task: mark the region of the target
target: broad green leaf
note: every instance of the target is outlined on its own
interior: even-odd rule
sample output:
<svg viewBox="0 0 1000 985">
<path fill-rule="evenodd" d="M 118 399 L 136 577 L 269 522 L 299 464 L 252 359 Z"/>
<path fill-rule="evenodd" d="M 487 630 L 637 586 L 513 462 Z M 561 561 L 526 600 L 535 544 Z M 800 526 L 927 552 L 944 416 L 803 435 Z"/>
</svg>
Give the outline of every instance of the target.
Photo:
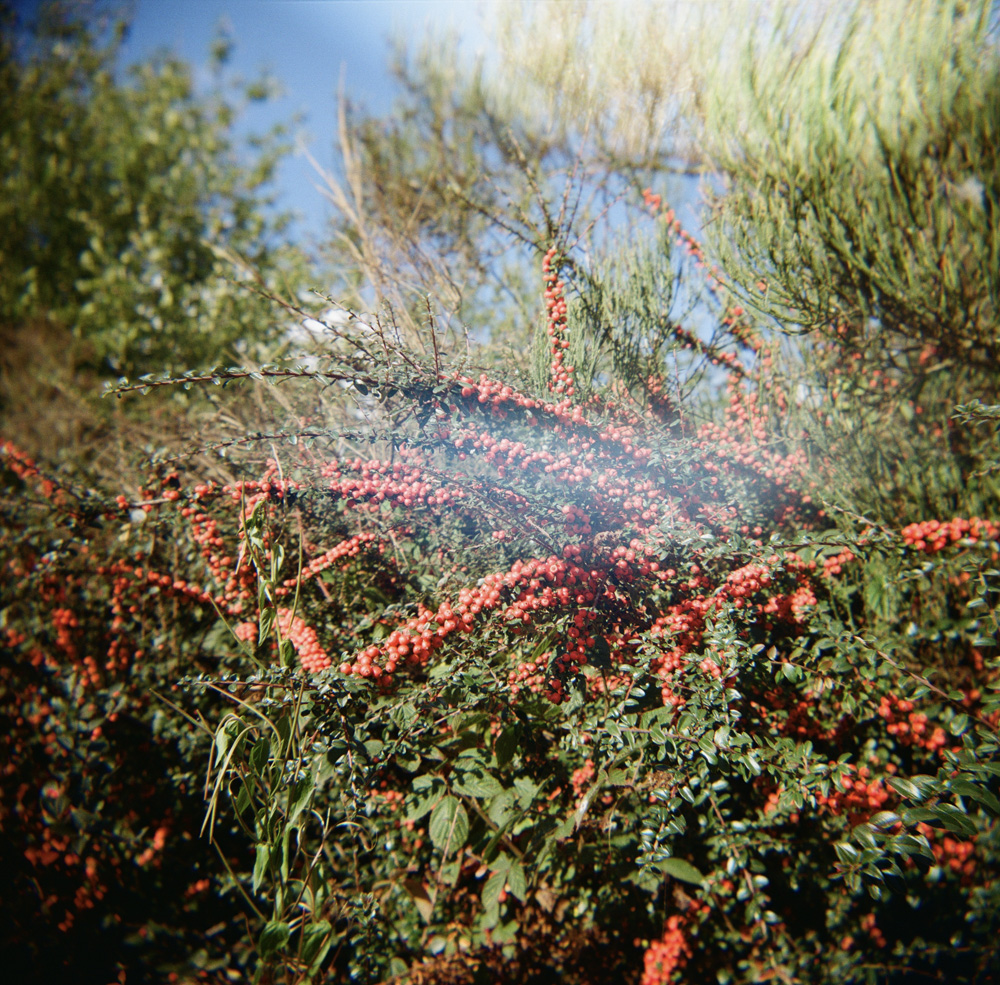
<svg viewBox="0 0 1000 985">
<path fill-rule="evenodd" d="M 286 945 L 290 936 L 290 929 L 288 924 L 280 921 L 272 921 L 266 925 L 257 943 L 262 957 L 266 958 L 274 955 Z"/>
<path fill-rule="evenodd" d="M 874 815 L 870 818 L 869 822 L 873 827 L 878 828 L 890 827 L 900 821 L 900 816 L 894 812 L 890 811 L 883 811 Z"/>
<path fill-rule="evenodd" d="M 464 845 L 469 829 L 468 814 L 458 798 L 449 795 L 439 802 L 432 812 L 429 824 L 429 834 L 433 845 L 446 855 L 459 849 Z"/>
<path fill-rule="evenodd" d="M 908 825 L 912 825 L 921 822 L 928 822 L 936 820 L 937 816 L 931 809 L 917 807 L 919 808 L 906 808 L 901 811 L 901 816 L 904 823 Z"/>
<path fill-rule="evenodd" d="M 834 844 L 835 852 L 842 863 L 849 865 L 856 863 L 859 858 L 859 854 L 856 848 L 852 845 L 846 842 L 838 842 Z"/>
<path fill-rule="evenodd" d="M 460 770 L 456 769 L 452 783 L 453 788 L 462 794 L 478 799 L 487 799 L 495 796 L 503 791 L 503 785 L 498 781 L 482 767 L 477 765 L 474 769 L 466 770 Z"/>
<path fill-rule="evenodd" d="M 919 801 L 923 799 L 922 791 L 911 781 L 902 777 L 888 777 L 888 783 L 893 789 L 902 796 L 912 800 Z"/>
<path fill-rule="evenodd" d="M 481 898 L 484 909 L 490 909 L 497 906 L 500 892 L 502 891 L 507 881 L 507 874 L 503 872 L 492 872 L 486 880 L 481 891 Z"/>
<path fill-rule="evenodd" d="M 517 920 L 512 920 L 501 925 L 495 929 L 492 934 L 492 939 L 495 944 L 503 944 L 514 943 L 517 939 L 519 928 L 519 924 Z"/>
<path fill-rule="evenodd" d="M 1000 800 L 990 791 L 983 786 L 961 778 L 950 781 L 950 789 L 961 796 L 968 796 L 982 803 L 989 813 L 996 817 L 1000 817 Z"/>
<path fill-rule="evenodd" d="M 492 799 L 488 808 L 488 815 L 491 821 L 498 826 L 502 826 L 519 813 L 515 805 L 517 796 L 513 790 L 503 790 Z"/>
<path fill-rule="evenodd" d="M 496 757 L 498 767 L 502 769 L 510 763 L 517 748 L 517 729 L 511 726 L 506 726 L 497 737 L 494 744 L 494 753 Z"/>
<path fill-rule="evenodd" d="M 521 902 L 525 902 L 527 891 L 527 883 L 525 871 L 520 862 L 515 862 L 511 867 L 507 875 L 507 885 L 511 893 L 518 898 Z"/>
<path fill-rule="evenodd" d="M 330 922 L 325 920 L 309 924 L 302 930 L 302 960 L 312 969 L 317 967 L 321 964 L 333 943 L 334 937 Z"/>
<path fill-rule="evenodd" d="M 979 832 L 976 825 L 967 815 L 954 805 L 948 804 L 939 804 L 929 809 L 950 830 L 965 836 L 974 836 Z"/>
<path fill-rule="evenodd" d="M 415 821 L 420 819 L 430 812 L 434 808 L 438 796 L 434 793 L 430 793 L 418 798 L 408 807 L 405 815 L 407 820 Z"/>
<path fill-rule="evenodd" d="M 657 862 L 657 866 L 666 874 L 681 881 L 700 886 L 704 880 L 702 873 L 691 863 L 683 859 L 671 857 Z"/>
</svg>

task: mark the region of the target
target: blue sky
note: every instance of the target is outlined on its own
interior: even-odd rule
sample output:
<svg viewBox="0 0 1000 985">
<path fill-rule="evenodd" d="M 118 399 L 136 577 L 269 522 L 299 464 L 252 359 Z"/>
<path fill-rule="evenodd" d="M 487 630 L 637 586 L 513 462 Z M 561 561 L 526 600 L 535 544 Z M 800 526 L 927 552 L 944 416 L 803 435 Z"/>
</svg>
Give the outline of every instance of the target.
<svg viewBox="0 0 1000 985">
<path fill-rule="evenodd" d="M 124 52 L 126 62 L 144 60 L 159 49 L 169 48 L 195 67 L 195 77 L 206 79 L 209 50 L 221 23 L 235 44 L 228 71 L 249 80 L 258 77 L 264 69 L 281 84 L 283 98 L 249 107 L 241 130 L 260 133 L 299 114 L 303 117 L 299 130 L 314 157 L 328 170 L 335 167 L 336 94 L 342 76 L 349 99 L 381 114 L 391 109 L 394 91 L 388 70 L 391 36 L 416 39 L 428 28 L 454 28 L 462 34 L 464 51 L 471 56 L 486 43 L 481 21 L 484 4 L 473 0 L 133 0 L 131 28 Z M 306 237 L 320 235 L 327 206 L 314 187 L 317 179 L 312 168 L 300 154 L 284 163 L 278 177 L 279 208 L 293 209 L 304 216 L 295 231 Z M 13 0 L 13 5 L 27 19 L 39 5 L 40 0 Z"/>
<path fill-rule="evenodd" d="M 303 118 L 299 131 L 322 167 L 335 168 L 336 96 L 341 77 L 350 100 L 382 114 L 390 110 L 395 91 L 388 70 L 391 37 L 416 38 L 430 28 L 452 27 L 461 32 L 469 55 L 483 45 L 482 4 L 468 0 L 138 0 L 125 53 L 129 60 L 143 59 L 159 48 L 168 47 L 196 66 L 206 64 L 210 45 L 222 24 L 235 44 L 229 70 L 246 78 L 255 78 L 264 69 L 279 82 L 284 95 L 278 100 L 249 108 L 245 125 L 258 132 L 300 114 Z M 285 162 L 278 177 L 279 204 L 304 215 L 296 230 L 309 237 L 320 234 L 327 205 L 315 188 L 316 173 L 301 154 Z"/>
<path fill-rule="evenodd" d="M 297 132 L 322 167 L 336 172 L 336 96 L 341 78 L 350 101 L 380 115 L 390 112 L 396 91 L 389 72 L 390 38 L 418 41 L 429 29 L 441 35 L 449 28 L 459 32 L 461 56 L 471 58 L 489 48 L 485 27 L 487 0 L 131 0 L 131 27 L 123 54 L 125 63 L 143 60 L 166 48 L 192 65 L 195 76 L 207 89 L 212 81 L 208 70 L 210 47 L 222 27 L 234 44 L 227 72 L 251 81 L 265 71 L 279 83 L 282 97 L 249 107 L 238 128 L 241 134 L 266 132 L 272 125 L 302 117 Z M 305 244 L 323 235 L 329 205 L 315 186 L 321 180 L 302 154 L 293 154 L 280 167 L 275 188 L 278 208 L 296 211 L 301 217 L 291 232 Z M 11 0 L 26 21 L 43 0 Z M 684 210 L 694 183 L 686 195 L 678 196 L 683 220 L 696 232 L 697 216 Z M 114 9 L 117 0 L 98 0 L 99 9 Z"/>
</svg>

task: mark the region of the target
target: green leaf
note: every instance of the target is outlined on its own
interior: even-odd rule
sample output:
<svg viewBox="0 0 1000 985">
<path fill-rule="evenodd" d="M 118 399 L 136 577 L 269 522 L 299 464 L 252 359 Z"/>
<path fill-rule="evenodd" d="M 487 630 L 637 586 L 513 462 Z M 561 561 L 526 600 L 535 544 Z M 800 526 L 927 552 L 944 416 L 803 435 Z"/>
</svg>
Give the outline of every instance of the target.
<svg viewBox="0 0 1000 985">
<path fill-rule="evenodd" d="M 517 731 L 514 727 L 506 726 L 497 737 L 494 744 L 494 752 L 498 767 L 502 769 L 510 763 L 517 748 Z"/>
<path fill-rule="evenodd" d="M 495 944 L 503 944 L 514 943 L 517 939 L 519 927 L 517 920 L 511 920 L 495 929 L 492 934 L 492 939 Z"/>
<path fill-rule="evenodd" d="M 258 844 L 256 847 L 255 862 L 252 877 L 252 891 L 256 893 L 260 888 L 268 871 L 270 855 L 270 845 L 266 844 Z"/>
<path fill-rule="evenodd" d="M 950 782 L 950 787 L 953 792 L 961 796 L 971 797 L 979 802 L 995 817 L 1000 817 L 1000 801 L 994 794 L 984 787 L 965 779 L 957 778 Z"/>
<path fill-rule="evenodd" d="M 518 898 L 521 902 L 525 902 L 527 891 L 527 883 L 525 871 L 520 862 L 515 862 L 511 867 L 507 875 L 507 885 L 511 893 Z"/>
<path fill-rule="evenodd" d="M 237 814 L 242 814 L 251 806 L 251 796 L 248 787 L 242 784 L 237 795 L 235 805 Z"/>
<path fill-rule="evenodd" d="M 870 825 L 876 828 L 890 827 L 900 821 L 900 816 L 894 812 L 890 811 L 882 811 L 872 816 L 869 821 Z"/>
<path fill-rule="evenodd" d="M 281 741 L 286 747 L 291 735 L 292 727 L 292 722 L 289 714 L 283 714 L 274 724 Z"/>
<path fill-rule="evenodd" d="M 803 676 L 801 668 L 798 665 L 787 662 L 781 663 L 781 670 L 784 677 L 791 683 L 797 683 Z"/>
<path fill-rule="evenodd" d="M 492 872 L 485 882 L 481 894 L 482 903 L 484 908 L 488 910 L 497 906 L 499 901 L 499 894 L 503 889 L 507 881 L 507 874 L 503 872 Z"/>
<path fill-rule="evenodd" d="M 904 824 L 913 825 L 922 822 L 928 822 L 937 820 L 937 816 L 930 808 L 906 808 L 901 811 L 901 816 Z"/>
<path fill-rule="evenodd" d="M 229 748 L 230 743 L 233 737 L 231 733 L 228 723 L 217 729 L 214 738 L 214 743 L 217 756 L 220 760 L 224 758 Z"/>
<path fill-rule="evenodd" d="M 259 630 L 258 645 L 263 645 L 269 636 L 276 616 L 276 610 L 274 605 L 266 604 L 261 607 L 259 619 Z"/>
<path fill-rule="evenodd" d="M 420 819 L 429 813 L 433 808 L 437 799 L 436 794 L 431 793 L 419 798 L 407 808 L 406 819 L 411 821 L 415 821 Z"/>
<path fill-rule="evenodd" d="M 846 842 L 838 842 L 834 844 L 835 852 L 841 862 L 846 865 L 851 865 L 856 863 L 859 858 L 858 850 L 852 845 Z"/>
<path fill-rule="evenodd" d="M 251 751 L 249 758 L 249 762 L 252 769 L 258 776 L 262 777 L 269 761 L 270 755 L 270 737 L 266 735 L 258 739 L 255 743 Z"/>
<path fill-rule="evenodd" d="M 966 836 L 974 836 L 979 832 L 975 823 L 963 812 L 956 806 L 949 804 L 939 804 L 930 809 L 937 818 L 941 820 L 948 829 L 956 833 Z"/>
<path fill-rule="evenodd" d="M 392 712 L 392 719 L 400 729 L 405 731 L 410 728 L 418 718 L 418 712 L 413 704 L 406 702 Z M 385 627 L 380 624 L 373 629 L 373 635 L 377 638 L 385 635 Z"/>
<path fill-rule="evenodd" d="M 490 820 L 500 828 L 519 814 L 515 806 L 516 795 L 513 790 L 503 790 L 490 801 L 487 814 Z"/>
<path fill-rule="evenodd" d="M 295 825 L 298 818 L 310 803 L 313 791 L 313 785 L 310 776 L 296 782 L 288 812 L 288 825 Z"/>
<path fill-rule="evenodd" d="M 452 786 L 460 793 L 478 799 L 488 799 L 502 792 L 504 788 L 501 783 L 497 780 L 482 767 L 478 765 L 470 770 L 462 770 L 456 769 Z"/>
<path fill-rule="evenodd" d="M 514 779 L 513 786 L 517 793 L 518 800 L 521 805 L 526 808 L 533 802 L 539 791 L 539 786 L 526 776 L 519 776 Z"/>
<path fill-rule="evenodd" d="M 262 957 L 266 958 L 274 955 L 286 945 L 290 936 L 290 929 L 288 924 L 280 921 L 270 921 L 262 932 L 258 942 L 258 946 Z"/>
<path fill-rule="evenodd" d="M 325 958 L 334 941 L 331 922 L 325 920 L 309 924 L 303 929 L 302 959 L 312 970 L 318 967 Z"/>
<path fill-rule="evenodd" d="M 901 777 L 888 777 L 888 784 L 900 795 L 910 800 L 919 801 L 923 799 L 923 794 L 916 784 L 905 778 Z"/>
<path fill-rule="evenodd" d="M 468 814 L 458 798 L 448 795 L 432 811 L 429 826 L 429 834 L 433 845 L 446 855 L 462 847 L 465 843 L 469 829 Z"/>
<path fill-rule="evenodd" d="M 673 716 L 674 710 L 670 705 L 664 705 L 643 713 L 639 719 L 639 727 L 644 729 L 652 727 L 653 723 L 662 722 L 668 720 Z"/>
<path fill-rule="evenodd" d="M 969 716 L 963 713 L 954 716 L 947 726 L 952 735 L 959 736 L 967 730 L 970 721 Z"/>
<path fill-rule="evenodd" d="M 687 883 L 701 886 L 705 878 L 694 865 L 683 859 L 671 857 L 657 862 L 657 867 L 666 874 L 674 878 Z"/>
</svg>

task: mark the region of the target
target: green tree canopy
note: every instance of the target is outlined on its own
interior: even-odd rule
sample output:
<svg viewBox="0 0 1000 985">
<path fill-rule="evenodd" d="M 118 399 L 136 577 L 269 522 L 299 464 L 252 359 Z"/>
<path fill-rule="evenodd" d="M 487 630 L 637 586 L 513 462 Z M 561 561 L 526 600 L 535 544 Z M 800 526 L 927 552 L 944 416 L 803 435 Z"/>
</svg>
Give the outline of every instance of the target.
<svg viewBox="0 0 1000 985">
<path fill-rule="evenodd" d="M 259 341 L 272 323 L 262 302 L 231 287 L 236 269 L 219 250 L 240 256 L 270 288 L 280 288 L 282 274 L 292 274 L 291 252 L 278 245 L 283 220 L 273 216 L 264 190 L 284 149 L 276 132 L 258 143 L 252 164 L 244 162 L 234 132 L 240 101 L 267 99 L 270 87 L 260 81 L 235 92 L 222 84 L 221 68 L 229 49 L 223 39 L 215 47 L 218 88 L 208 96 L 196 92 L 190 66 L 169 53 L 127 69 L 120 64 L 126 21 L 100 19 L 69 5 L 47 4 L 34 24 L 24 26 L 8 11 L 0 47 L 0 263 L 0 321 L 10 330 L 43 319 L 63 325 L 87 343 L 92 364 L 106 372 L 140 372 L 167 367 L 183 368 L 219 359 L 235 343 Z"/>
</svg>

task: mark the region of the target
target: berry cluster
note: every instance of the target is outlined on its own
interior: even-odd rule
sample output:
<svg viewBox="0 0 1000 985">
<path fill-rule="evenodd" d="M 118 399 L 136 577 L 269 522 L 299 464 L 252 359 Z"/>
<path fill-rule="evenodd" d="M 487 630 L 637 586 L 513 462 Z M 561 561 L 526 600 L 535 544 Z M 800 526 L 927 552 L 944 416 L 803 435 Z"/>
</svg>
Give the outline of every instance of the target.
<svg viewBox="0 0 1000 985">
<path fill-rule="evenodd" d="M 941 726 L 931 726 L 927 715 L 915 710 L 914 702 L 891 695 L 885 695 L 880 700 L 878 713 L 887 722 L 886 731 L 897 739 L 902 746 L 914 745 L 930 751 L 936 751 L 944 748 L 947 744 L 947 735 Z"/>
<path fill-rule="evenodd" d="M 674 915 L 668 918 L 662 937 L 647 947 L 643 959 L 643 972 L 640 985 L 667 985 L 674 980 L 675 973 L 683 968 L 692 955 L 691 945 L 685 932 L 686 921 L 683 916 Z"/>
<path fill-rule="evenodd" d="M 918 550 L 933 554 L 953 544 L 963 541 L 974 544 L 984 541 L 994 541 L 1000 538 L 1000 525 L 977 517 L 966 519 L 956 517 L 948 521 L 929 520 L 908 525 L 902 529 L 901 535 L 905 543 Z"/>
<path fill-rule="evenodd" d="M 545 286 L 544 295 L 547 320 L 547 333 L 550 342 L 551 362 L 550 369 L 551 373 L 550 388 L 559 396 L 569 398 L 575 394 L 574 377 L 574 367 L 565 364 L 566 351 L 569 347 L 567 320 L 567 303 L 565 297 L 565 284 L 559 275 L 560 259 L 558 247 L 553 246 L 545 254 L 542 261 L 542 269 Z"/>
<path fill-rule="evenodd" d="M 835 789 L 828 795 L 817 794 L 818 805 L 834 816 L 845 815 L 851 827 L 868 820 L 874 814 L 885 809 L 887 803 L 895 796 L 882 779 L 873 777 L 870 770 L 866 765 L 856 769 L 852 764 L 846 764 L 846 771 L 849 775 L 843 777 L 840 790 Z M 832 769 L 837 764 L 830 763 Z"/>
<path fill-rule="evenodd" d="M 960 840 L 949 833 L 920 822 L 916 828 L 929 842 L 936 861 L 939 866 L 957 874 L 967 882 L 976 872 L 975 842 L 971 840 Z"/>
</svg>

